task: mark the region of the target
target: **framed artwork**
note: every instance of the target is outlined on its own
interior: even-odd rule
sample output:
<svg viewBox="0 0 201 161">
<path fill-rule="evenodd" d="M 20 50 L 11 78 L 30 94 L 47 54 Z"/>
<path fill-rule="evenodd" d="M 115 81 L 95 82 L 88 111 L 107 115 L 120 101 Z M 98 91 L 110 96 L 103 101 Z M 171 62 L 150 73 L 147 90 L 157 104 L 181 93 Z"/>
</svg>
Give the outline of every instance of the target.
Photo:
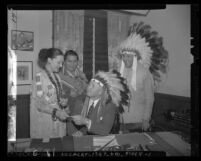
<svg viewBox="0 0 201 161">
<path fill-rule="evenodd" d="M 32 32 L 27 31 L 11 30 L 11 48 L 14 50 L 29 51 L 33 51 L 34 47 L 34 33 Z"/>
<path fill-rule="evenodd" d="M 33 65 L 32 61 L 17 61 L 17 85 L 30 85 L 32 83 L 33 75 Z"/>
</svg>

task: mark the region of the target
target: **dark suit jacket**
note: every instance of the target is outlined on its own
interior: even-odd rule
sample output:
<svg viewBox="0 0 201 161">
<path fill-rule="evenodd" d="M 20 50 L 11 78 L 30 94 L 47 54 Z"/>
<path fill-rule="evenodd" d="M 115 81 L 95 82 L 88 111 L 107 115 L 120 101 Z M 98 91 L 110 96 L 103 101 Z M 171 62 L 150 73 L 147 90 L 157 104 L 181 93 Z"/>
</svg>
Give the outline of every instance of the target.
<svg viewBox="0 0 201 161">
<path fill-rule="evenodd" d="M 102 135 L 108 135 L 110 132 L 112 128 L 114 123 L 115 117 L 117 110 L 117 106 L 112 103 L 108 103 L 104 106 L 101 106 L 100 101 L 99 101 L 93 111 L 89 119 L 91 120 L 91 126 L 89 130 L 87 131 L 93 134 Z"/>
<path fill-rule="evenodd" d="M 68 135 L 73 135 L 71 134 L 78 130 L 82 131 L 85 135 L 89 134 L 102 135 L 108 135 L 110 132 L 113 126 L 115 118 L 115 116 L 117 112 L 117 106 L 110 102 L 105 105 L 106 106 L 101 106 L 100 101 L 99 101 L 93 111 L 89 119 L 91 120 L 91 126 L 89 130 L 84 126 L 77 126 L 72 122 L 68 122 L 67 125 L 67 131 Z M 85 99 L 88 101 L 84 103 L 88 106 L 89 100 Z"/>
</svg>

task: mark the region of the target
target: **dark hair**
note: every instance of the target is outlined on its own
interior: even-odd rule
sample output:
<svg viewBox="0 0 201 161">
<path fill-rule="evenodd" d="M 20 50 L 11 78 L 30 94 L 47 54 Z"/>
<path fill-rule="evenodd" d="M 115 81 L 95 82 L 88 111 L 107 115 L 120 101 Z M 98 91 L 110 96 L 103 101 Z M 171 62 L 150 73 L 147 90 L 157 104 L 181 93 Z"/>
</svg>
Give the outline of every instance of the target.
<svg viewBox="0 0 201 161">
<path fill-rule="evenodd" d="M 76 56 L 78 61 L 79 59 L 79 57 L 77 53 L 73 50 L 68 50 L 67 52 L 66 50 L 64 57 L 64 62 L 66 60 L 69 55 Z"/>
<path fill-rule="evenodd" d="M 63 54 L 61 50 L 56 48 L 50 48 L 48 49 L 41 49 L 38 56 L 38 66 L 43 69 L 45 69 L 45 66 L 47 62 L 47 59 L 50 58 L 52 59 L 59 55 L 62 55 L 63 57 Z"/>
</svg>

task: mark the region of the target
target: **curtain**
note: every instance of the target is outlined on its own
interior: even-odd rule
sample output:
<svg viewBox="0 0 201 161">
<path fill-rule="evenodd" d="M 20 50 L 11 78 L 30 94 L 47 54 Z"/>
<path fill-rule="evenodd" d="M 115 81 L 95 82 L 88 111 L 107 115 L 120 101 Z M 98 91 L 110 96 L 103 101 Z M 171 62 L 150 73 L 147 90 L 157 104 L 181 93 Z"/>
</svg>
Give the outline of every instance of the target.
<svg viewBox="0 0 201 161">
<path fill-rule="evenodd" d="M 83 49 L 84 21 L 84 10 L 57 10 L 53 11 L 53 30 L 54 34 L 53 39 L 53 43 L 54 47 L 58 47 L 59 48 L 64 52 L 71 49 L 76 51 L 78 54 L 80 59 L 79 64 L 79 65 L 83 70 Z M 121 41 L 123 41 L 127 36 L 128 31 L 129 27 L 129 21 L 130 17 L 129 15 L 111 11 L 107 11 L 108 17 L 108 24 L 107 22 L 108 30 L 108 57 L 109 69 L 117 69 L 119 64 L 118 60 L 115 56 L 117 53 L 117 47 Z"/>
<path fill-rule="evenodd" d="M 128 36 L 129 22 L 130 16 L 125 14 L 109 11 L 108 12 L 108 53 L 109 69 L 118 69 L 120 65 L 120 63 L 116 57 L 115 56 L 117 53 L 117 48 L 120 43 Z"/>
<path fill-rule="evenodd" d="M 83 42 L 84 22 L 84 10 L 57 10 L 53 11 L 53 43 L 54 47 L 56 47 L 60 49 L 65 53 L 65 51 L 69 50 L 73 50 L 76 51 L 79 56 L 79 65 L 82 70 L 83 68 Z"/>
<path fill-rule="evenodd" d="M 108 39 L 107 33 L 108 29 L 107 24 L 107 12 L 102 10 L 96 11 L 98 10 L 86 10 L 85 12 L 84 27 L 84 53 L 83 51 L 84 57 L 84 72 L 89 80 L 92 78 L 97 71 L 108 71 L 108 42 L 107 37 Z"/>
</svg>

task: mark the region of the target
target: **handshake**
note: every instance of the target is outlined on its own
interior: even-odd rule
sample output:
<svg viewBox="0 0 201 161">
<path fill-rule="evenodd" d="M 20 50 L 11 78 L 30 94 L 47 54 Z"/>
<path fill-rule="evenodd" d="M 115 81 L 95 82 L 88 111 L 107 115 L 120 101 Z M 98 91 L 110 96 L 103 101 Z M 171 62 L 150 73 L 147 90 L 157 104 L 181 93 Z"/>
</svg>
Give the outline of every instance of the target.
<svg viewBox="0 0 201 161">
<path fill-rule="evenodd" d="M 64 109 L 56 110 L 55 114 L 56 118 L 57 118 L 61 121 L 64 122 L 70 117 L 69 114 L 70 112 L 69 107 L 67 107 Z"/>
<path fill-rule="evenodd" d="M 80 115 L 77 115 L 69 116 L 69 112 L 68 114 L 65 110 L 57 110 L 55 116 L 56 114 L 56 116 L 59 120 L 64 122 L 67 121 L 72 121 L 77 125 L 85 125 L 87 126 L 89 122 L 90 121 L 86 118 Z"/>
</svg>

